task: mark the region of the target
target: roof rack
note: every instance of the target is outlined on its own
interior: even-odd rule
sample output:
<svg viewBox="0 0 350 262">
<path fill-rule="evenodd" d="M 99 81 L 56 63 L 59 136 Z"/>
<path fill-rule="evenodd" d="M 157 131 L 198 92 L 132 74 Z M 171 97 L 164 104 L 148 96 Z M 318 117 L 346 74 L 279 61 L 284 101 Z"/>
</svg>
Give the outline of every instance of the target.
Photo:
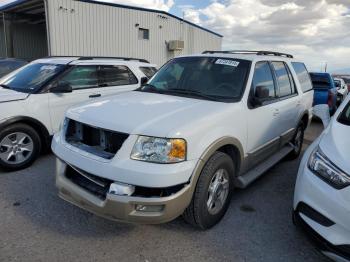
<svg viewBox="0 0 350 262">
<path fill-rule="evenodd" d="M 49 56 L 45 58 L 77 58 L 77 60 L 86 60 L 103 59 L 113 59 L 117 60 L 132 61 L 137 61 L 145 63 L 150 63 L 148 60 L 144 59 L 135 58 L 127 57 L 113 57 L 95 56 Z"/>
<path fill-rule="evenodd" d="M 263 55 L 280 56 L 290 58 L 294 58 L 293 55 L 285 53 L 276 52 L 270 51 L 261 51 L 243 50 L 229 50 L 227 51 L 205 51 L 201 54 L 212 54 L 216 53 L 223 54 L 250 54 Z"/>
</svg>

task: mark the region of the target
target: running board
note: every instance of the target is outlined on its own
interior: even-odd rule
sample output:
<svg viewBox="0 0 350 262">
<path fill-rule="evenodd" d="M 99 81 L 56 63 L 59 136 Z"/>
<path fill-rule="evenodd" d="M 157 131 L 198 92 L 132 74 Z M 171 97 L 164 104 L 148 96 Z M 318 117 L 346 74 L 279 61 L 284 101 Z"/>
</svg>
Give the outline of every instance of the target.
<svg viewBox="0 0 350 262">
<path fill-rule="evenodd" d="M 234 182 L 236 182 L 236 186 L 240 188 L 244 188 L 246 187 L 255 180 L 261 176 L 269 169 L 290 153 L 294 148 L 295 147 L 290 144 L 285 145 L 281 150 L 270 157 L 246 173 L 236 178 L 238 179 Z"/>
</svg>

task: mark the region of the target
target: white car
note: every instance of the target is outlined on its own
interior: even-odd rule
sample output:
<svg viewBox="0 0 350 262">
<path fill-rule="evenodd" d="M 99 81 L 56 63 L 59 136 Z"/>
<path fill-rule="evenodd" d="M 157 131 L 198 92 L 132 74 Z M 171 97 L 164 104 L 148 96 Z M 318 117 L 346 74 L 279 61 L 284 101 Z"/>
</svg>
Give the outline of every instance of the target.
<svg viewBox="0 0 350 262">
<path fill-rule="evenodd" d="M 344 101 L 344 100 L 348 94 L 349 93 L 348 88 L 345 82 L 342 78 L 334 78 L 334 81 L 337 88 L 337 103 L 339 104 Z"/>
<path fill-rule="evenodd" d="M 303 227 L 306 231 L 316 242 L 322 251 L 328 256 L 338 261 L 350 261 L 350 163 L 349 159 L 350 153 L 350 97 L 347 98 L 337 111 L 326 128 L 317 140 L 312 143 L 305 153 L 301 162 L 295 187 L 294 204 L 294 214 L 295 222 Z"/>
<path fill-rule="evenodd" d="M 141 81 L 145 82 L 156 71 L 155 66 L 142 59 L 122 58 L 67 57 L 51 57 L 37 60 L 0 79 L 0 168 L 11 170 L 21 169 L 30 165 L 37 157 L 42 149 L 49 148 L 51 136 L 58 130 L 66 109 L 73 105 L 90 100 L 132 90 L 138 88 Z"/>
<path fill-rule="evenodd" d="M 148 83 L 137 90 L 68 109 L 60 132 L 55 135 L 52 144 L 52 149 L 57 157 L 56 183 L 62 198 L 80 207 L 110 219 L 138 223 L 163 223 L 174 219 L 182 214 L 188 222 L 202 229 L 210 228 L 222 218 L 228 207 L 232 193 L 236 187 L 244 188 L 288 154 L 292 157 L 297 157 L 301 150 L 304 131 L 312 116 L 313 91 L 309 75 L 303 63 L 295 61 L 291 55 L 269 52 L 208 51 L 203 54 L 175 58 L 163 66 Z"/>
</svg>

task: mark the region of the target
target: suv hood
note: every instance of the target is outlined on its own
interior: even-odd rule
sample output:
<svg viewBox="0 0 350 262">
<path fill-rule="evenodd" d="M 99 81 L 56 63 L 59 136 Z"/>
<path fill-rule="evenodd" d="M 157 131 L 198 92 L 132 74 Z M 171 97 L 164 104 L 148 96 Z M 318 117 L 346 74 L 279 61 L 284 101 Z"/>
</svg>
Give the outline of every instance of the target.
<svg viewBox="0 0 350 262">
<path fill-rule="evenodd" d="M 344 125 L 338 122 L 334 119 L 331 123 L 329 127 L 325 131 L 320 143 L 320 147 L 321 149 L 329 159 L 341 169 L 345 172 L 350 175 L 350 164 L 349 160 L 350 150 L 350 141 L 349 136 L 350 130 L 350 126 Z"/>
<path fill-rule="evenodd" d="M 18 100 L 22 100 L 26 99 L 29 95 L 30 94 L 15 91 L 13 90 L 7 89 L 0 87 L 0 103 L 5 102 L 15 101 Z"/>
<path fill-rule="evenodd" d="M 171 133 L 179 136 L 183 135 L 176 131 L 185 125 L 192 125 L 199 121 L 201 121 L 210 115 L 215 113 L 227 106 L 227 104 L 213 101 L 202 100 L 183 97 L 135 91 L 123 93 L 119 95 L 106 97 L 105 99 L 99 99 L 92 103 L 88 103 L 69 109 L 65 115 L 69 118 L 90 125 L 110 130 L 122 132 L 130 134 L 166 137 Z"/>
</svg>

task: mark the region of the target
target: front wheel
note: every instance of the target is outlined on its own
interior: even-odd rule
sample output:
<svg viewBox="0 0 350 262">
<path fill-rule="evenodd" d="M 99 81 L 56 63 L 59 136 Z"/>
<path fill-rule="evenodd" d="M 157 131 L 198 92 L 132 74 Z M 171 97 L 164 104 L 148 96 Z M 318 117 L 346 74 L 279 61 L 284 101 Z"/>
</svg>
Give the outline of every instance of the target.
<svg viewBox="0 0 350 262">
<path fill-rule="evenodd" d="M 208 161 L 205 165 L 198 180 L 195 191 L 190 204 L 183 214 L 185 220 L 192 225 L 201 229 L 206 229 L 210 228 L 219 222 L 227 211 L 230 201 L 233 189 L 233 180 L 235 169 L 232 159 L 227 154 L 220 152 L 216 152 Z"/>
<path fill-rule="evenodd" d="M 35 130 L 29 126 L 22 124 L 16 124 L 9 126 L 0 131 L 0 167 L 6 170 L 11 171 L 22 169 L 31 165 L 38 156 L 40 152 L 41 147 L 41 143 L 40 138 Z"/>
</svg>

